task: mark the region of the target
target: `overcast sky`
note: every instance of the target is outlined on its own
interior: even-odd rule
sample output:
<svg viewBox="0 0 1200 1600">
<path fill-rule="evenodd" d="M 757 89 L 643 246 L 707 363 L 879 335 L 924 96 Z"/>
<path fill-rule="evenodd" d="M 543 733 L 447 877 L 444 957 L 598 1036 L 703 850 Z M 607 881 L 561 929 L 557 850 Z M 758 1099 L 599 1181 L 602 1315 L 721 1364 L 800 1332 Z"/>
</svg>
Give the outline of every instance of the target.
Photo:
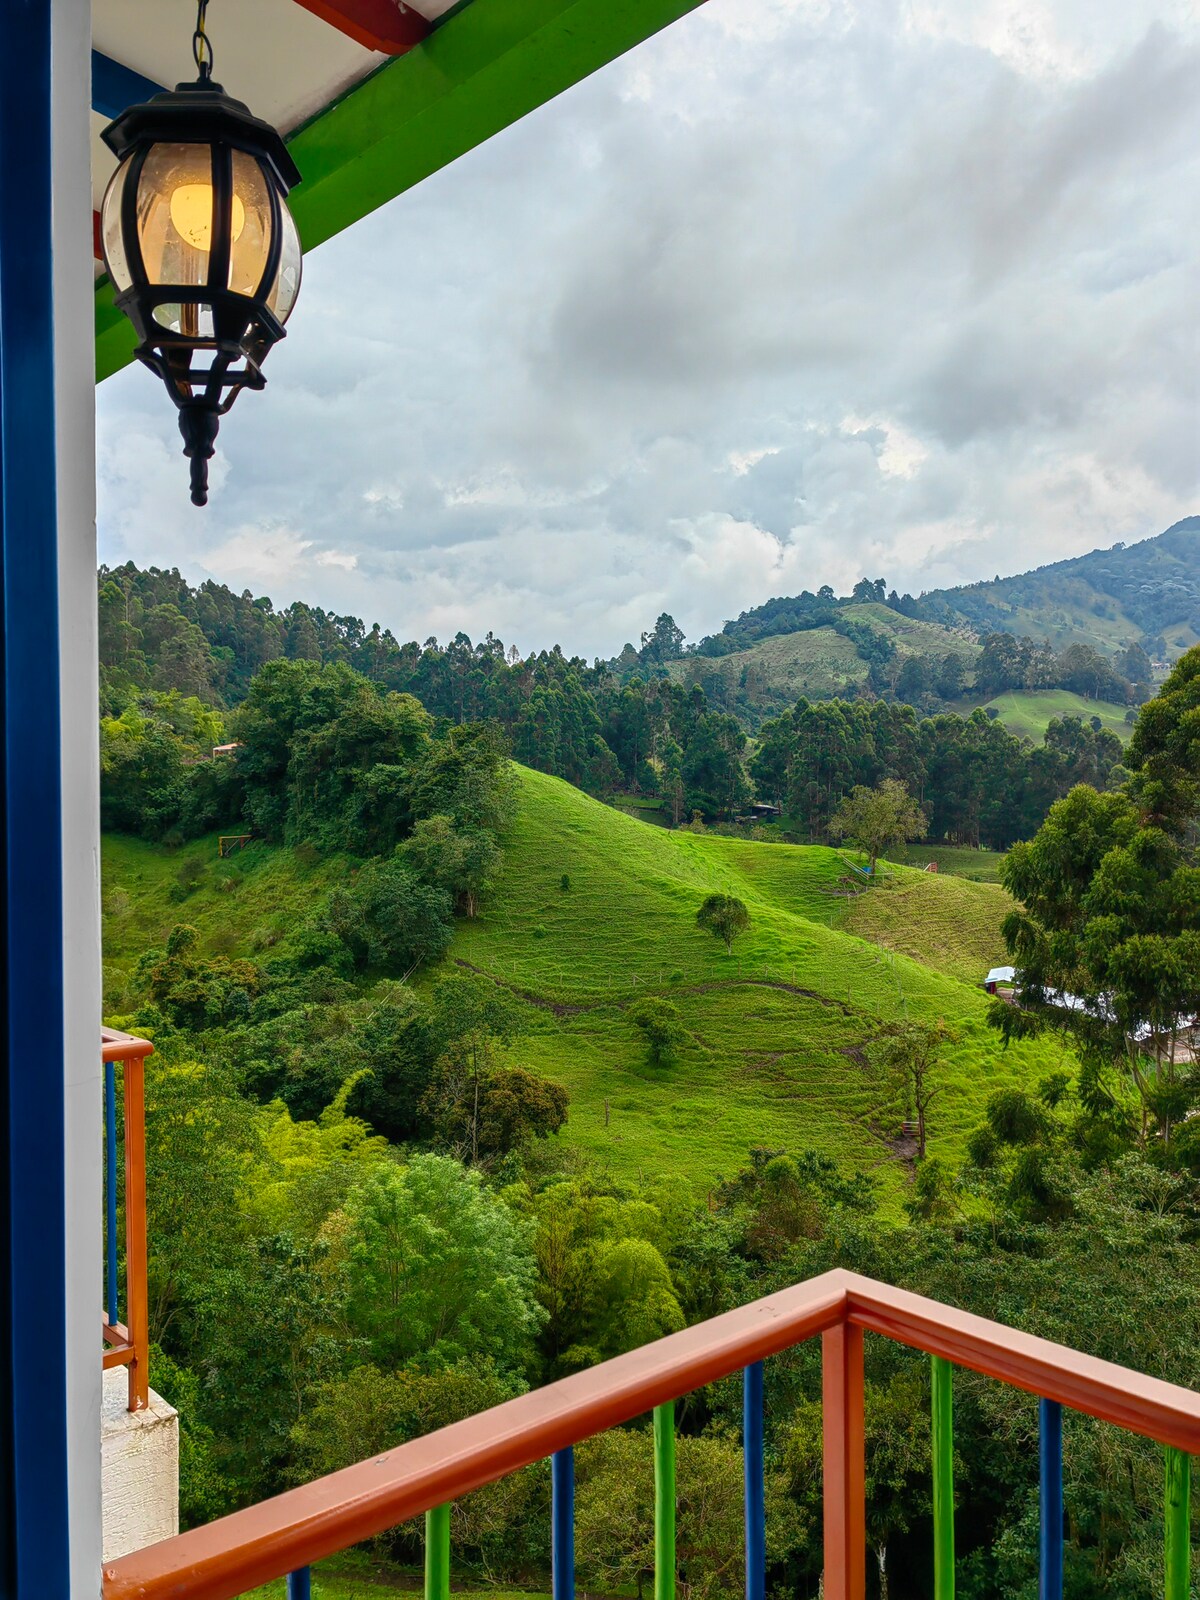
<svg viewBox="0 0 1200 1600">
<path fill-rule="evenodd" d="M 99 533 L 102 560 L 156 565 L 381 621 L 404 639 L 492 631 L 525 650 L 560 642 L 572 652 L 610 655 L 668 609 L 693 640 L 767 597 L 880 576 L 903 591 L 975 580 L 1155 533 L 1200 507 L 1197 442 L 1200 27 L 1192 0 L 710 0 L 692 15 L 312 254 L 287 339 L 269 358 L 265 393 L 244 395 L 222 426 L 209 508 L 193 509 L 172 406 L 148 372 L 130 368 L 99 388 Z"/>
</svg>

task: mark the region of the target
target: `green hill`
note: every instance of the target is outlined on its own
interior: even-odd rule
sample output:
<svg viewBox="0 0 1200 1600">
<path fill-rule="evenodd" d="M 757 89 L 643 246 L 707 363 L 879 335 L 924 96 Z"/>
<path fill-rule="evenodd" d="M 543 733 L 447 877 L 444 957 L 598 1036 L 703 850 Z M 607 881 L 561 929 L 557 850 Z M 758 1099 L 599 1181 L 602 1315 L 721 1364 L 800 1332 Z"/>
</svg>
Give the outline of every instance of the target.
<svg viewBox="0 0 1200 1600">
<path fill-rule="evenodd" d="M 1125 741 L 1132 735 L 1132 725 L 1126 721 L 1127 707 L 1101 701 L 1092 701 L 1066 690 L 1041 690 L 1029 692 L 1012 691 L 997 696 L 986 703 L 986 709 L 995 709 L 1007 729 L 1017 737 L 1027 737 L 1036 743 L 1042 741 L 1051 720 L 1067 716 L 1076 717 L 1086 722 L 1098 715 L 1104 727 Z M 974 702 L 964 702 L 967 711 Z"/>
<path fill-rule="evenodd" d="M 1038 1078 L 1058 1061 L 1058 1048 L 1040 1044 L 1004 1052 L 984 1021 L 983 972 L 1004 953 L 997 928 L 1007 903 L 1000 889 L 896 867 L 869 897 L 849 902 L 836 892 L 847 871 L 838 852 L 647 828 L 552 778 L 522 770 L 519 818 L 508 844 L 504 876 L 483 916 L 460 931 L 450 954 L 525 998 L 532 1030 L 514 1049 L 517 1056 L 565 1082 L 573 1098 L 567 1137 L 619 1175 L 670 1173 L 701 1187 L 736 1169 L 751 1145 L 819 1148 L 848 1166 L 867 1165 L 898 1200 L 908 1175 L 889 1142 L 895 1126 L 863 1061 L 882 1019 L 943 1017 L 962 1030 L 937 1112 L 933 1146 L 955 1159 L 994 1087 Z M 692 1039 L 674 1066 L 654 1070 L 625 1012 L 646 993 L 677 1003 Z M 743 898 L 754 920 L 732 956 L 694 924 L 702 897 L 716 888 Z"/>
<path fill-rule="evenodd" d="M 1187 517 L 1155 537 L 1130 544 L 1122 543 L 1008 578 L 932 592 L 920 597 L 929 614 L 962 621 L 982 631 L 1003 631 L 1045 639 L 1057 648 L 1074 643 L 1086 643 L 1107 652 L 1143 637 L 1162 638 L 1172 659 L 1200 638 L 1200 516 Z"/>
<path fill-rule="evenodd" d="M 845 1166 L 875 1170 L 894 1204 L 902 1196 L 909 1169 L 895 1152 L 896 1112 L 865 1065 L 881 1019 L 944 1018 L 962 1032 L 948 1058 L 946 1087 L 932 1118 L 932 1149 L 955 1160 L 994 1087 L 1035 1080 L 1058 1064 L 1059 1047 L 1041 1043 L 1003 1050 L 984 1022 L 983 972 L 1004 953 L 997 927 L 1007 902 L 999 887 L 895 866 L 869 895 L 850 901 L 838 892 L 848 873 L 839 852 L 653 829 L 591 799 L 562 781 L 519 768 L 519 807 L 500 880 L 478 919 L 461 925 L 446 960 L 487 975 L 523 1000 L 527 1030 L 512 1047 L 513 1057 L 567 1084 L 573 1102 L 565 1138 L 619 1176 L 668 1174 L 700 1191 L 739 1168 L 752 1145 L 819 1148 Z M 104 851 L 107 1006 L 122 1004 L 135 959 L 179 921 L 194 923 L 209 951 L 260 956 L 351 867 L 347 860 L 306 860 L 306 853 L 256 846 L 229 861 L 218 860 L 212 838 L 172 853 L 126 838 L 108 837 Z M 649 993 L 677 1004 L 690 1037 L 674 1065 L 652 1069 L 641 1037 L 625 1015 L 633 1002 Z M 694 923 L 702 897 L 714 889 L 729 890 L 747 902 L 753 924 L 732 955 Z"/>
</svg>

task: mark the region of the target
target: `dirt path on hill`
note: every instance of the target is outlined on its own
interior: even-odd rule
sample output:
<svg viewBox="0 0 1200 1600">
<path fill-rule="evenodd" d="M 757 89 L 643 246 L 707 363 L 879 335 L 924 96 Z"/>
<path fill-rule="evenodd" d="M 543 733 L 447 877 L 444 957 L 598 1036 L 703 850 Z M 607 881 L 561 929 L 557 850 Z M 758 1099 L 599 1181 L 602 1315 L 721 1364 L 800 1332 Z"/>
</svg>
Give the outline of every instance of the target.
<svg viewBox="0 0 1200 1600">
<path fill-rule="evenodd" d="M 811 1000 L 823 1006 L 839 1010 L 844 1016 L 851 1017 L 857 1014 L 850 1005 L 806 988 L 780 980 L 762 978 L 744 977 L 739 979 L 715 980 L 687 985 L 675 985 L 657 990 L 647 986 L 646 993 L 666 996 L 707 993 L 749 987 L 773 990 Z M 606 1009 L 623 1010 L 640 996 L 575 1003 L 553 1001 L 531 990 L 522 987 L 460 958 L 455 958 L 456 966 L 490 981 L 531 1005 L 560 1017 L 573 1016 Z"/>
</svg>

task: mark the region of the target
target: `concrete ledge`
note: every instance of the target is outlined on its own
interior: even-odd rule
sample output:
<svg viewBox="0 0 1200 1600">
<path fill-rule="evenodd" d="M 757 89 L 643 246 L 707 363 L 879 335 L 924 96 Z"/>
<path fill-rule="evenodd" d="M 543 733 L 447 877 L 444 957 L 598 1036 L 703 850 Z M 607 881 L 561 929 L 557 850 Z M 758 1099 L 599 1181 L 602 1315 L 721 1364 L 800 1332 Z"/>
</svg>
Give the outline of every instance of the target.
<svg viewBox="0 0 1200 1600">
<path fill-rule="evenodd" d="M 178 1475 L 179 1441 L 177 1412 L 151 1389 L 148 1409 L 134 1414 L 127 1410 L 128 1382 L 125 1368 L 113 1368 L 104 1374 L 101 1437 L 101 1477 L 103 1504 L 103 1560 L 112 1560 L 178 1533 Z"/>
</svg>

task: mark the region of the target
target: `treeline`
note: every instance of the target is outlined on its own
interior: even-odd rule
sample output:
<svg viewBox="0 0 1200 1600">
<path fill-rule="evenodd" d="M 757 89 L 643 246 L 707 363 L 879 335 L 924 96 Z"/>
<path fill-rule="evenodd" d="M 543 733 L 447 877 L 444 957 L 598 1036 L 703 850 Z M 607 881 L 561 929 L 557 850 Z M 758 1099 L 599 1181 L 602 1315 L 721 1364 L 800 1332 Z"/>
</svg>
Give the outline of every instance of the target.
<svg viewBox="0 0 1200 1600">
<path fill-rule="evenodd" d="M 521 657 L 492 636 L 477 644 L 461 633 L 448 643 L 399 644 L 389 631 L 298 604 L 276 613 L 269 601 L 207 582 L 194 590 L 178 575 L 128 566 L 100 572 L 101 708 L 114 760 L 119 742 L 136 743 L 155 769 L 146 775 L 151 789 L 190 787 L 181 776 L 185 764 L 208 753 L 220 734 L 243 740 L 241 707 L 263 667 L 278 661 L 352 669 L 386 700 L 388 692 L 416 699 L 435 720 L 457 724 L 490 720 L 505 732 L 515 759 L 598 795 L 626 787 L 661 792 L 678 814 L 725 815 L 750 793 L 741 761 L 747 740 L 734 719 L 709 706 L 705 696 L 662 680 L 625 686 L 608 669 L 565 656 L 558 647 Z M 164 801 L 144 830 L 150 837 L 171 806 Z M 193 810 L 181 806 L 185 830 L 193 826 Z M 233 715 L 207 719 L 204 708 Z M 213 826 L 233 821 L 213 812 Z M 179 743 L 172 764 L 171 739 Z"/>
<path fill-rule="evenodd" d="M 1036 832 L 1051 805 L 1081 782 L 1105 789 L 1123 778 L 1122 747 L 1115 735 L 1069 717 L 1052 721 L 1041 747 L 1016 739 L 980 709 L 965 719 L 949 713 L 920 719 L 912 707 L 879 701 L 800 701 L 794 708 L 764 726 L 750 769 L 759 794 L 775 801 L 815 840 L 827 837 L 830 822 L 846 795 L 857 786 L 873 787 L 888 778 L 900 781 L 926 813 L 929 839 L 1001 849 Z"/>
</svg>

